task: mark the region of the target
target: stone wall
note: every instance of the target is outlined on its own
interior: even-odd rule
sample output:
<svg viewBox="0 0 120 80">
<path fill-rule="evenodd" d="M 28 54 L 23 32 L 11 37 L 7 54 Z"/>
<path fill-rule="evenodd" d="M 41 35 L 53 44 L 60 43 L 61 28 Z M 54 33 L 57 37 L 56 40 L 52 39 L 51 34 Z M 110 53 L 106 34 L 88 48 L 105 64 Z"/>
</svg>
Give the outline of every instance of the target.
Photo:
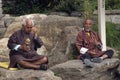
<svg viewBox="0 0 120 80">
<path fill-rule="evenodd" d="M 108 21 L 116 24 L 120 24 L 120 10 L 107 10 L 105 11 L 106 17 L 106 21 Z M 97 11 L 98 10 L 94 11 L 94 13 L 93 14 L 97 15 L 98 14 Z"/>
<path fill-rule="evenodd" d="M 108 21 L 116 24 L 120 24 L 120 14 L 118 15 L 106 15 L 106 21 Z"/>
</svg>

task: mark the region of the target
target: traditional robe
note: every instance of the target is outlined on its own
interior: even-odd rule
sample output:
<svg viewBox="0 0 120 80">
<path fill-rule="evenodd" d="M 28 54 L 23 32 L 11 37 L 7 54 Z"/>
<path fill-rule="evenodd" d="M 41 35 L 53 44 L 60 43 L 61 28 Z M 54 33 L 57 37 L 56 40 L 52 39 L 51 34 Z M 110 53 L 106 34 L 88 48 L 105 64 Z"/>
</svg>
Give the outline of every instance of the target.
<svg viewBox="0 0 120 80">
<path fill-rule="evenodd" d="M 76 43 L 75 43 L 78 50 L 80 51 L 82 47 L 87 48 L 88 49 L 87 53 L 88 52 L 92 51 L 96 53 L 97 54 L 92 55 L 90 52 L 89 55 L 90 53 L 92 57 L 98 57 L 104 54 L 104 52 L 99 49 L 98 50 L 98 45 L 96 45 L 96 41 L 100 43 L 102 45 L 101 41 L 97 33 L 93 31 L 90 31 L 88 32 L 84 30 L 80 31 L 76 39 Z M 81 52 L 80 54 L 82 55 Z"/>
<path fill-rule="evenodd" d="M 38 55 L 36 52 L 37 48 L 40 48 L 43 44 L 43 43 L 39 37 L 38 37 L 35 39 L 33 34 L 32 33 L 28 34 L 24 32 L 24 29 L 23 31 L 22 29 L 17 31 L 13 34 L 12 35 L 9 39 L 8 41 L 8 45 L 7 45 L 10 50 L 9 57 L 10 55 L 10 61 L 9 68 L 16 67 L 17 62 L 21 60 L 28 61 L 34 61 L 40 59 L 44 58 L 43 57 L 42 55 Z M 15 50 L 14 49 L 16 45 L 21 45 L 25 44 L 26 39 L 29 39 L 30 41 L 30 45 L 29 43 L 30 49 L 30 51 L 28 52 L 18 49 L 17 51 Z"/>
</svg>

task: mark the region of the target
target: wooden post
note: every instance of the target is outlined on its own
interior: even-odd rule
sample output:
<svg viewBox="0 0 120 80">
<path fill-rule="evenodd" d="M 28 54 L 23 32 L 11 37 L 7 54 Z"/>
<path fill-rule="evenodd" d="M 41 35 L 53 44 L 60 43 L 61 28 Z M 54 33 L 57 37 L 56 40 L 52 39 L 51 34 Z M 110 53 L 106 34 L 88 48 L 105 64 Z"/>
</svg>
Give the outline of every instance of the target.
<svg viewBox="0 0 120 80">
<path fill-rule="evenodd" d="M 105 0 L 98 0 L 98 25 L 99 33 L 101 40 L 103 44 L 103 51 L 107 50 L 106 49 L 106 32 L 105 19 Z"/>
<path fill-rule="evenodd" d="M 0 13 L 1 15 L 3 11 L 2 10 L 2 0 L 0 0 Z"/>
</svg>

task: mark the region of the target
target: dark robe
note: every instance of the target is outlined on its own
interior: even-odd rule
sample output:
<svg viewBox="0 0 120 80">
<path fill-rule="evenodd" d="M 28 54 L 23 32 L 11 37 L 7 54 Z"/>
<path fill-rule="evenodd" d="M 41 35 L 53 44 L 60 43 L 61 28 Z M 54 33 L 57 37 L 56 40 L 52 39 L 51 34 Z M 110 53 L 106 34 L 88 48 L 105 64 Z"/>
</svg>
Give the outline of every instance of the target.
<svg viewBox="0 0 120 80">
<path fill-rule="evenodd" d="M 9 45 L 7 45 L 10 50 L 9 57 L 10 55 L 10 61 L 9 68 L 16 67 L 17 62 L 21 60 L 28 61 L 32 61 L 30 62 L 40 59 L 41 59 L 45 56 L 39 55 L 36 53 L 37 48 L 40 48 L 43 44 L 43 43 L 39 37 L 38 37 L 35 39 L 33 34 L 32 33 L 28 34 L 23 31 L 25 30 L 20 29 L 22 30 L 17 31 L 13 34 L 12 35 L 9 39 L 8 44 Z M 21 45 L 25 44 L 25 41 L 28 37 L 30 40 L 30 45 L 29 43 L 30 48 L 30 51 L 28 52 L 18 49 L 17 51 L 15 50 L 14 49 L 15 46 L 17 45 Z"/>
<path fill-rule="evenodd" d="M 101 41 L 97 33 L 93 31 L 87 32 L 83 30 L 81 31 L 80 31 L 76 39 L 76 43 L 75 43 L 78 50 L 81 51 L 79 50 L 83 47 L 87 48 L 89 52 L 92 51 L 93 51 L 97 54 L 93 55 L 90 53 L 88 54 L 91 54 L 92 57 L 98 57 L 104 54 L 105 53 L 98 48 L 98 45 L 94 44 L 96 43 L 96 41 L 100 43 L 102 45 Z M 81 52 L 80 55 L 82 55 Z"/>
</svg>

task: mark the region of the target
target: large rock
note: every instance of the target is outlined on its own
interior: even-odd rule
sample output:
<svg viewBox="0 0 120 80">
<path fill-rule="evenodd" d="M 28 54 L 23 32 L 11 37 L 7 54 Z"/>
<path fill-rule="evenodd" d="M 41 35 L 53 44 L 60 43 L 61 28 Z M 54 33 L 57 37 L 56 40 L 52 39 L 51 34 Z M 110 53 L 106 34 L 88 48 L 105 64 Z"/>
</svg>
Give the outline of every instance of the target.
<svg viewBox="0 0 120 80">
<path fill-rule="evenodd" d="M 37 53 L 40 55 L 46 55 L 47 57 L 48 53 L 48 52 L 45 46 L 43 45 L 44 46 L 40 46 L 42 47 L 37 49 Z"/>
<path fill-rule="evenodd" d="M 3 38 L 5 32 L 7 28 L 4 28 L 0 27 L 0 38 Z"/>
<path fill-rule="evenodd" d="M 2 38 L 3 37 L 5 32 L 6 32 L 7 26 L 12 23 L 13 19 L 12 21 L 12 17 L 11 19 L 10 16 L 2 14 L 0 14 L 0 38 Z"/>
<path fill-rule="evenodd" d="M 119 79 L 118 80 L 120 79 L 120 65 L 120 63 L 116 69 L 116 77 L 118 77 Z"/>
<path fill-rule="evenodd" d="M 29 70 L 26 69 L 22 70 L 12 71 L 0 68 L 0 80 L 63 80 L 59 77 L 55 76 L 53 72 L 50 70 L 45 71 L 31 70 L 27 69 Z"/>
<path fill-rule="evenodd" d="M 82 19 L 74 17 L 66 17 L 54 15 L 49 15 L 48 17 L 41 21 L 40 20 L 40 25 L 38 25 L 39 29 L 39 34 L 43 41 L 46 48 L 47 49 L 50 62 L 51 67 L 53 65 L 67 61 L 70 53 L 70 49 L 71 43 L 75 42 L 75 39 L 78 33 L 81 28 L 80 26 L 82 26 Z"/>
<path fill-rule="evenodd" d="M 43 31 L 49 28 L 51 29 L 51 31 L 47 31 L 47 33 L 41 33 L 41 30 L 40 32 L 41 34 L 40 34 L 46 48 L 47 49 L 50 62 L 51 67 L 53 65 L 67 61 L 71 52 L 72 52 L 71 47 L 71 43 L 72 45 L 75 41 L 76 37 L 78 33 L 81 28 L 77 26 L 67 26 L 61 29 L 56 27 L 54 28 L 50 27 L 52 28 L 49 27 L 43 30 Z"/>
<path fill-rule="evenodd" d="M 83 61 L 78 60 L 74 60 L 68 61 L 64 63 L 56 65 L 52 67 L 51 66 L 51 70 L 59 76 L 64 80 L 115 80 L 114 78 L 114 74 L 110 71 L 112 71 L 111 69 L 115 67 L 119 64 L 119 59 L 115 59 L 115 58 L 113 59 L 107 59 L 105 60 L 101 63 L 97 64 L 97 63 L 95 64 L 96 66 L 92 68 L 86 67 L 85 66 L 82 62 Z"/>
<path fill-rule="evenodd" d="M 5 33 L 4 38 L 8 38 L 12 35 L 11 34 L 18 30 L 22 27 L 21 24 L 21 22 L 12 22 L 14 23 L 10 24 Z"/>
<path fill-rule="evenodd" d="M 4 38 L 0 39 L 0 61 L 9 61 L 9 56 L 8 58 L 9 53 L 9 49 L 7 47 L 8 38 Z"/>
</svg>

